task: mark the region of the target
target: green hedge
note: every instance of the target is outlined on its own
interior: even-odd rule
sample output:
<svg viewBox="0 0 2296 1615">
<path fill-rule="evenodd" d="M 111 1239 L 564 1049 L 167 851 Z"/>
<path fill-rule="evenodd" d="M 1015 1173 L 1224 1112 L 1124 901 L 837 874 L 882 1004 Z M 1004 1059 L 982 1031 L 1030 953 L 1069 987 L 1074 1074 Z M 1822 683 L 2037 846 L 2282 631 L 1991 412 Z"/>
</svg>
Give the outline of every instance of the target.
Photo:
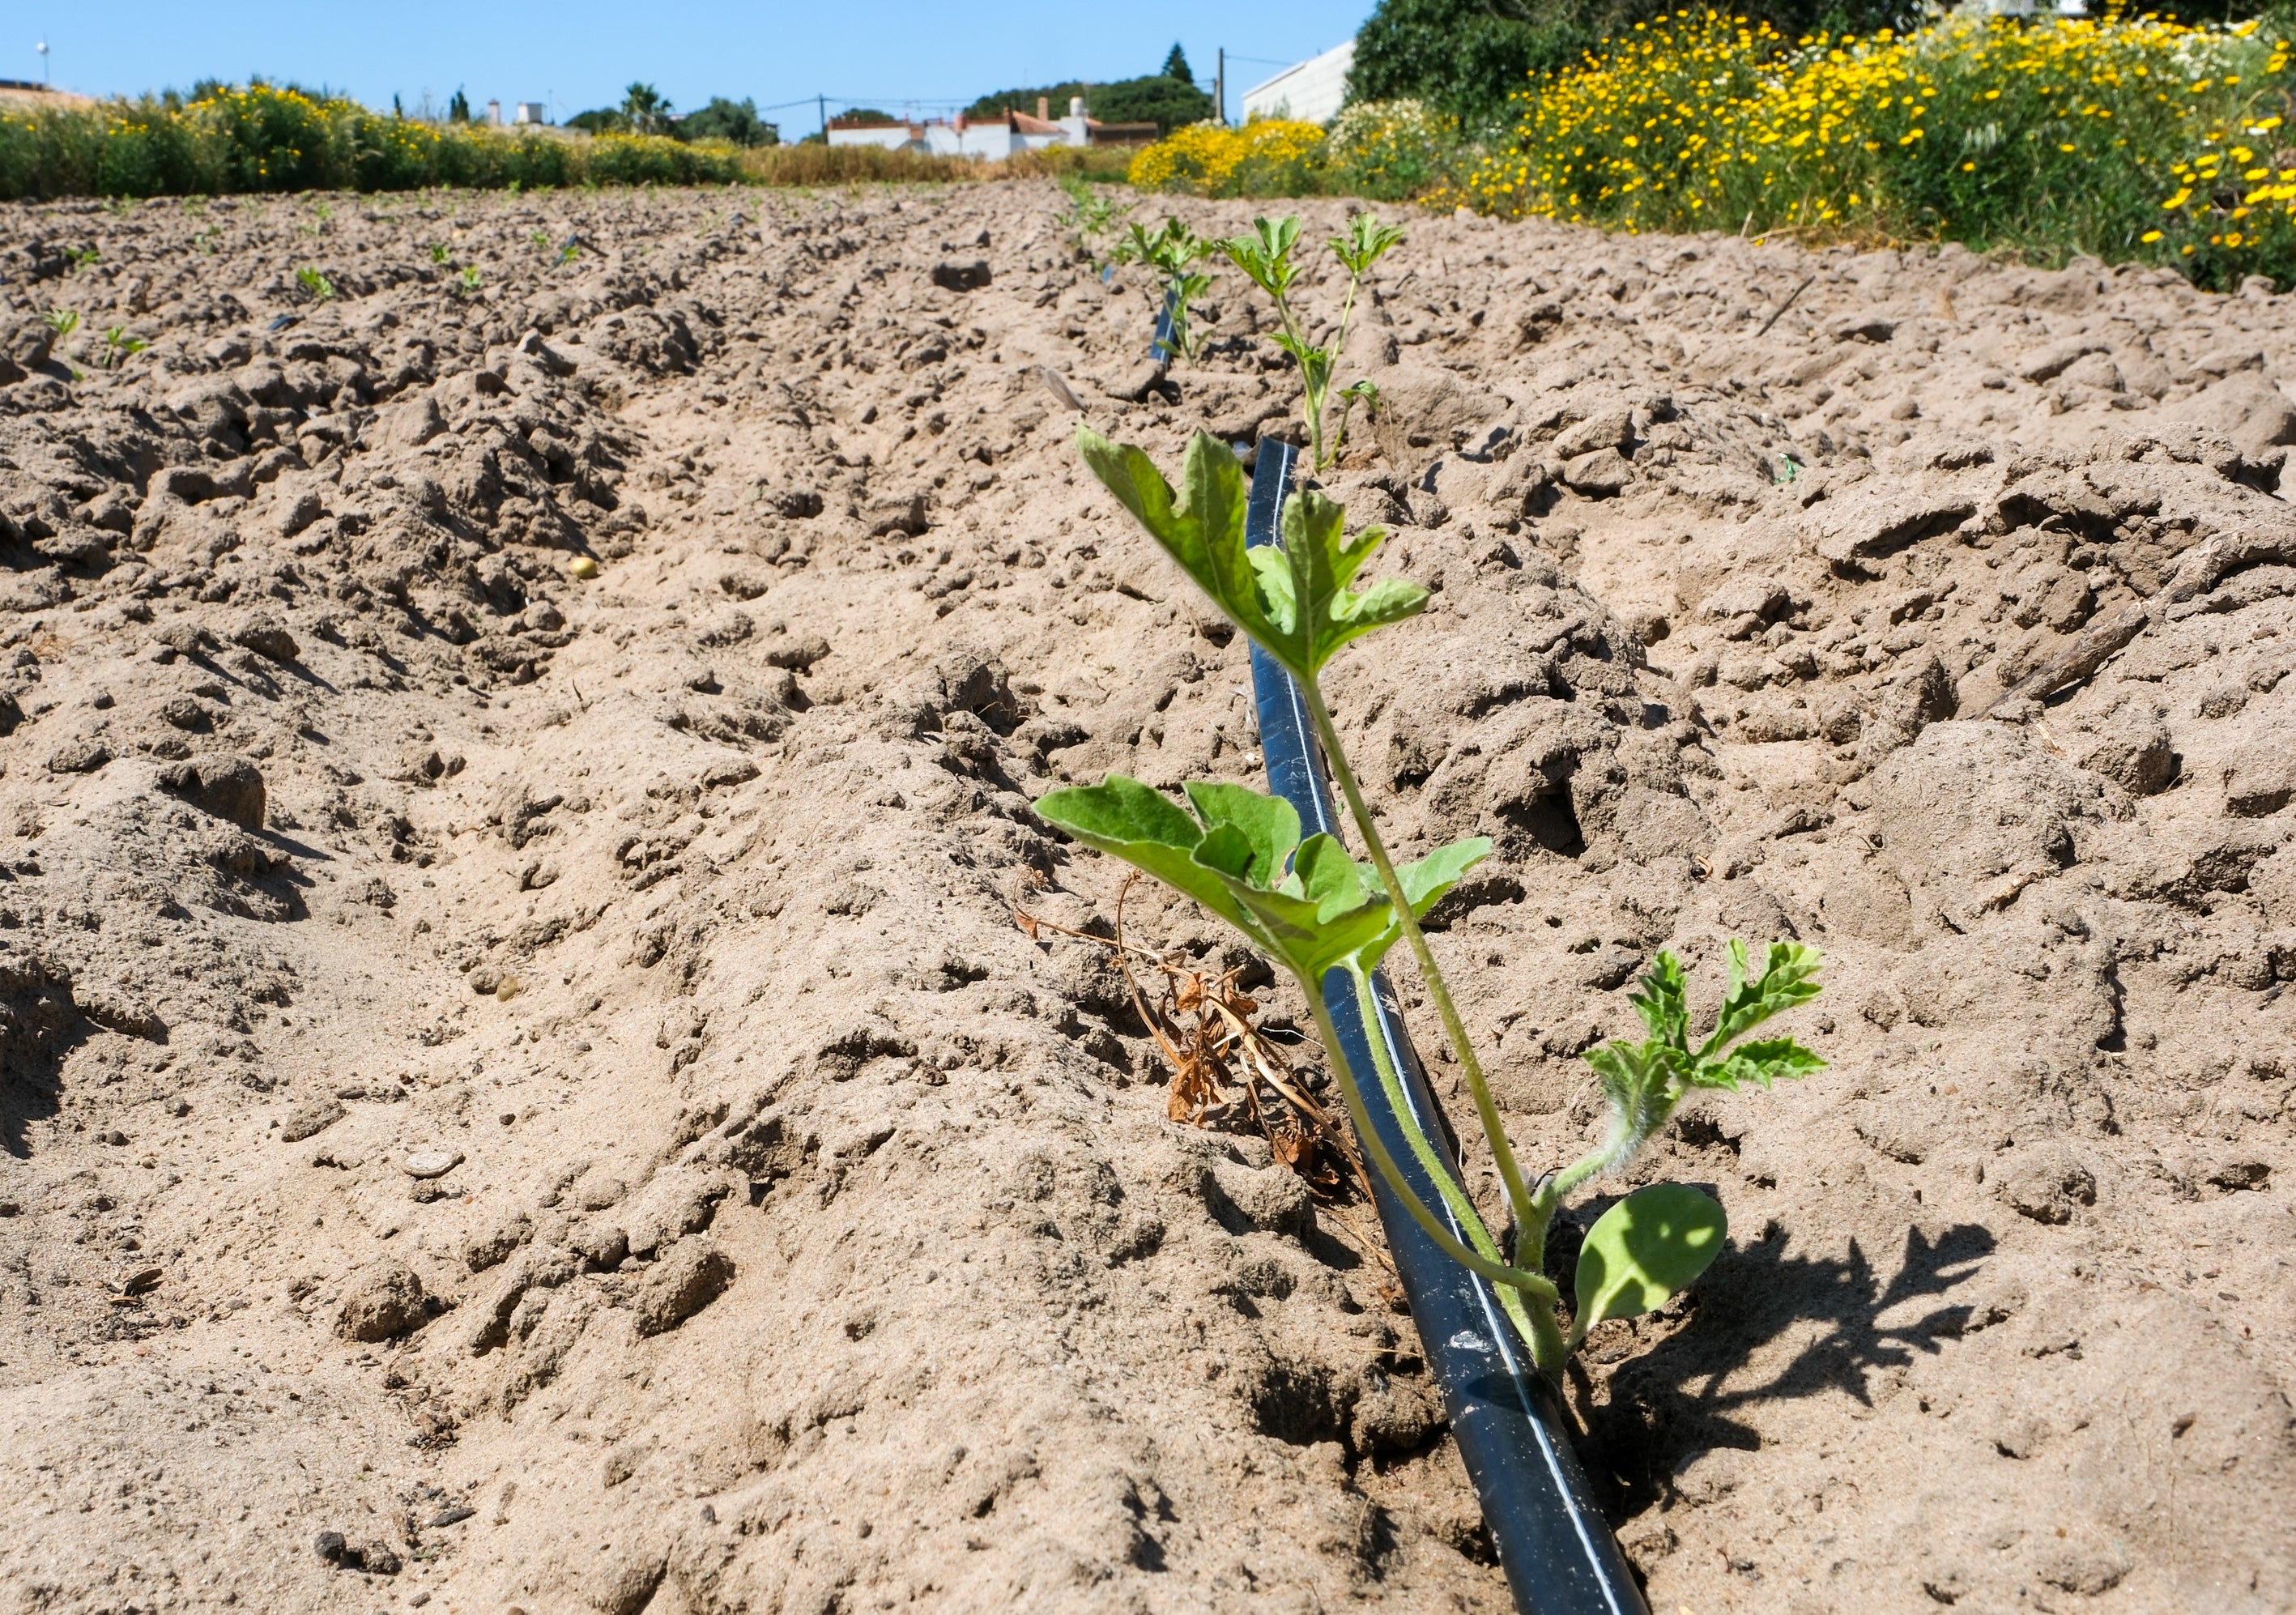
<svg viewBox="0 0 2296 1615">
<path fill-rule="evenodd" d="M 176 110 L 153 99 L 112 101 L 92 107 L 0 111 L 0 201 L 88 195 L 141 197 L 314 190 L 390 191 L 447 184 L 480 188 L 550 185 L 727 183 L 742 177 L 739 152 L 730 145 L 621 135 L 583 138 L 541 131 L 434 124 L 375 113 L 348 99 L 322 98 L 258 83 L 243 89 L 223 89 Z"/>
</svg>

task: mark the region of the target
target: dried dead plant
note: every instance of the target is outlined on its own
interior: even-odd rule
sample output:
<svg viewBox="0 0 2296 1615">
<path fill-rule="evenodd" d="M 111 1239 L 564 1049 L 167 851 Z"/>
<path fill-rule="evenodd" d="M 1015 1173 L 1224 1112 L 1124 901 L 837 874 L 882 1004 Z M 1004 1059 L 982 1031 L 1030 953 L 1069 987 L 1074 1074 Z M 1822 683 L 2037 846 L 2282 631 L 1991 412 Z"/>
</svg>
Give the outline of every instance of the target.
<svg viewBox="0 0 2296 1615">
<path fill-rule="evenodd" d="M 1124 977 L 1136 1009 L 1168 1070 L 1167 1109 L 1171 1120 L 1201 1127 L 1256 1132 L 1267 1139 L 1275 1160 L 1296 1172 L 1327 1209 L 1342 1197 L 1372 1201 L 1371 1185 L 1357 1147 L 1334 1112 L 1317 1100 L 1294 1068 L 1300 1050 L 1288 1050 L 1260 1024 L 1261 1003 L 1241 988 L 1242 968 L 1216 972 L 1194 966 L 1180 950 L 1158 951 L 1126 939 L 1124 906 L 1137 875 L 1131 875 L 1117 893 L 1112 938 L 1060 925 L 1023 909 L 1017 884 L 1011 903 L 1016 924 L 1033 940 L 1053 933 L 1110 950 Z M 1141 983 L 1144 969 L 1152 977 L 1153 994 Z"/>
</svg>

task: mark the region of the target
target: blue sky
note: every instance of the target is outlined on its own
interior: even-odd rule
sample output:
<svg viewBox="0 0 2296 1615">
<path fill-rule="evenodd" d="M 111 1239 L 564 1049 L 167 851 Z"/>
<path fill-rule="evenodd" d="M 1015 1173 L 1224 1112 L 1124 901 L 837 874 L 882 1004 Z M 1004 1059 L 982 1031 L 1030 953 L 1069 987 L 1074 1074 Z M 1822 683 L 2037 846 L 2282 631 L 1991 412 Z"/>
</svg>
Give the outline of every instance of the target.
<svg viewBox="0 0 2296 1615">
<path fill-rule="evenodd" d="M 828 94 L 832 114 L 840 102 L 928 112 L 998 89 L 1072 78 L 1107 79 L 1154 71 L 1177 37 L 1208 88 L 1217 46 L 1230 50 L 1231 114 L 1243 87 L 1353 35 L 1373 0 L 1264 0 L 1250 7 L 1214 0 L 1170 0 L 1160 6 L 1119 6 L 1064 0 L 1004 0 L 988 7 L 889 0 L 642 4 L 521 0 L 394 0 L 389 4 L 276 0 L 30 0 L 0 9 L 0 78 L 41 78 L 37 41 L 47 40 L 55 85 L 97 96 L 185 86 L 204 76 L 241 81 L 252 73 L 333 87 L 384 108 L 397 94 L 413 111 L 426 91 L 440 107 L 459 86 L 474 102 L 548 100 L 556 117 L 618 101 L 631 79 L 649 80 L 683 111 L 719 94 L 767 105 Z M 811 106 L 770 112 L 791 138 L 815 127 Z"/>
</svg>

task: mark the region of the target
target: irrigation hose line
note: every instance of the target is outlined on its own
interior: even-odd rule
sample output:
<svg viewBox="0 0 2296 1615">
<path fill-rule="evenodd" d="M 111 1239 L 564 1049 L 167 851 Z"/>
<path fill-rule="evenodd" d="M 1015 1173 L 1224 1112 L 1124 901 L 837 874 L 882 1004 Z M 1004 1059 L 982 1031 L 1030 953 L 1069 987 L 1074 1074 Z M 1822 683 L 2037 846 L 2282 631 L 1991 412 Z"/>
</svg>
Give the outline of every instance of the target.
<svg viewBox="0 0 2296 1615">
<path fill-rule="evenodd" d="M 1382 1176 L 1372 1182 L 1382 1221 L 1429 1360 L 1443 1390 L 1454 1435 L 1479 1496 L 1492 1544 L 1521 1615 L 1648 1615 L 1648 1606 L 1595 1501 L 1570 1443 L 1570 1427 L 1552 1390 L 1529 1361 L 1490 1285 L 1448 1258 L 1402 1207 Z M 1260 738 L 1270 785 L 1295 807 L 1306 832 L 1338 834 L 1330 784 L 1301 693 L 1288 672 L 1255 643 L 1250 656 Z M 1377 1037 L 1399 1076 L 1405 1100 L 1427 1138 L 1448 1141 L 1445 1115 L 1433 1099 L 1383 971 L 1374 974 L 1374 1023 L 1367 1029 L 1345 971 L 1333 970 L 1325 987 L 1331 1018 L 1349 1069 L 1360 1074 L 1374 1070 L 1370 1037 Z M 1247 505 L 1246 542 L 1252 546 L 1276 542 L 1281 507 L 1296 467 L 1297 450 L 1270 438 L 1260 441 Z M 1360 1082 L 1365 1107 L 1414 1191 L 1465 1242 L 1466 1234 L 1415 1158 L 1379 1083 Z"/>
</svg>

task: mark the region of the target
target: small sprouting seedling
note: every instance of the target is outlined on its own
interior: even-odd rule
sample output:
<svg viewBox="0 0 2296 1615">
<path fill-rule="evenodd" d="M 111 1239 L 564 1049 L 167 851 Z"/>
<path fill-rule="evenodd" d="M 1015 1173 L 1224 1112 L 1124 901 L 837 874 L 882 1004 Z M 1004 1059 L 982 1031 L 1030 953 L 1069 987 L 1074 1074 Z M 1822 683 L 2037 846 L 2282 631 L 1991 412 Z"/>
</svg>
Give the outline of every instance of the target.
<svg viewBox="0 0 2296 1615">
<path fill-rule="evenodd" d="M 64 248 L 64 255 L 68 264 L 68 274 L 76 273 L 98 262 L 101 258 L 100 248 L 92 245 L 83 248 Z"/>
<path fill-rule="evenodd" d="M 100 366 L 109 370 L 116 370 L 130 357 L 149 348 L 149 341 L 129 336 L 124 324 L 107 328 L 104 333 L 102 349 L 96 359 Z"/>
<path fill-rule="evenodd" d="M 335 289 L 331 280 L 321 271 L 315 266 L 306 266 L 297 272 L 296 279 L 305 293 L 316 301 L 324 302 L 335 297 Z"/>
<path fill-rule="evenodd" d="M 1170 217 L 1152 234 L 1136 222 L 1129 225 L 1128 234 L 1109 256 L 1111 263 L 1140 262 L 1154 271 L 1164 285 L 1170 322 L 1170 356 L 1194 361 L 1201 343 L 1194 335 L 1191 303 L 1209 292 L 1215 278 L 1195 267 L 1215 251 L 1215 243 L 1194 234 L 1182 220 Z"/>
<path fill-rule="evenodd" d="M 1362 403 L 1367 420 L 1374 415 L 1381 400 L 1380 389 L 1367 378 L 1360 378 L 1339 390 L 1340 414 L 1334 430 L 1332 452 L 1335 457 L 1345 449 L 1350 413 L 1357 403 Z"/>
<path fill-rule="evenodd" d="M 1254 233 L 1218 242 L 1219 250 L 1272 299 L 1281 328 L 1272 340 L 1299 365 L 1305 395 L 1304 411 L 1311 444 L 1311 470 L 1327 467 L 1335 451 L 1327 450 L 1324 417 L 1336 367 L 1343 352 L 1361 283 L 1377 260 L 1404 239 L 1400 227 L 1382 225 L 1368 212 L 1350 216 L 1346 234 L 1330 239 L 1328 245 L 1349 276 L 1341 315 L 1329 343 L 1311 344 L 1289 294 L 1300 271 L 1292 256 L 1300 226 L 1296 216 L 1278 220 L 1255 219 Z"/>
<path fill-rule="evenodd" d="M 70 337 L 78 327 L 82 317 L 78 311 L 55 307 L 43 316 L 43 323 L 50 332 L 53 343 L 61 343 Z"/>
<path fill-rule="evenodd" d="M 562 266 L 578 260 L 581 254 L 581 247 L 578 239 L 570 238 L 559 250 L 554 263 L 554 266 Z"/>
<path fill-rule="evenodd" d="M 464 268 L 453 283 L 452 289 L 456 296 L 465 298 L 476 295 L 482 288 L 483 283 L 481 272 L 476 266 Z"/>
<path fill-rule="evenodd" d="M 1062 175 L 1059 182 L 1071 206 L 1057 216 L 1055 222 L 1075 233 L 1078 246 L 1096 273 L 1107 266 L 1098 249 L 1101 241 L 1118 231 L 1132 210 L 1131 204 L 1119 206 L 1103 196 L 1078 175 Z"/>
<path fill-rule="evenodd" d="M 435 265 L 445 266 L 450 263 L 452 256 L 451 247 L 447 242 L 435 242 L 429 249 L 430 261 Z"/>
<path fill-rule="evenodd" d="M 1088 468 L 1231 620 L 1292 676 L 1370 862 L 1359 864 L 1332 834 L 1307 836 L 1291 803 L 1230 783 L 1189 783 L 1186 812 L 1159 792 L 1118 775 L 1096 787 L 1054 791 L 1037 803 L 1038 815 L 1078 840 L 1128 862 L 1223 918 L 1293 978 L 1310 1008 L 1365 1158 L 1439 1249 L 1498 1286 L 1498 1297 L 1543 1373 L 1559 1381 L 1568 1357 L 1595 1322 L 1645 1311 L 1696 1278 L 1721 1250 L 1726 1226 L 1719 1205 L 1688 1187 L 1661 1185 L 1625 1197 L 1589 1230 L 1566 1337 L 1558 1288 L 1543 1272 L 1546 1234 L 1565 1197 L 1599 1176 L 1626 1168 L 1692 1092 L 1802 1077 L 1824 1062 L 1790 1038 L 1745 1041 L 1753 1027 L 1816 996 L 1817 952 L 1793 942 L 1769 943 L 1756 967 L 1742 943 L 1730 943 L 1724 996 L 1710 1035 L 1692 1045 L 1683 968 L 1669 952 L 1657 955 L 1633 1000 L 1648 1036 L 1638 1044 L 1615 1039 L 1589 1053 L 1612 1118 L 1598 1149 L 1533 1183 L 1521 1172 L 1481 1065 L 1418 921 L 1491 847 L 1482 837 L 1450 844 L 1406 866 L 1394 864 L 1342 746 L 1320 685 L 1320 671 L 1349 642 L 1418 614 L 1431 597 L 1425 587 L 1398 578 L 1354 586 L 1386 534 L 1375 525 L 1348 537 L 1344 508 L 1311 488 L 1284 500 L 1279 545 L 1245 545 L 1246 484 L 1233 452 L 1204 432 L 1191 441 L 1177 493 L 1145 454 L 1078 428 L 1078 448 Z M 1382 1038 L 1368 1042 L 1376 1077 L 1411 1155 L 1449 1214 L 1447 1223 L 1417 1195 L 1369 1120 L 1360 1084 L 1332 1025 L 1325 988 L 1336 970 L 1367 1025 L 1377 1020 L 1371 971 L 1398 940 L 1406 944 L 1468 1088 L 1512 1220 L 1505 1247 L 1467 1193 L 1457 1160 L 1419 1127 Z M 1282 301 L 1296 272 L 1288 257 L 1297 226 L 1263 226 L 1252 276 Z M 1373 226 L 1346 239 L 1341 259 L 1355 275 L 1391 242 Z"/>
<path fill-rule="evenodd" d="M 193 241 L 195 249 L 204 255 L 212 255 L 217 251 L 220 231 L 219 226 L 210 225 L 194 234 Z"/>
<path fill-rule="evenodd" d="M 529 239 L 529 244 L 537 249 L 546 250 L 552 246 L 553 241 L 548 232 L 541 229 L 537 229 L 530 233 Z"/>
</svg>

